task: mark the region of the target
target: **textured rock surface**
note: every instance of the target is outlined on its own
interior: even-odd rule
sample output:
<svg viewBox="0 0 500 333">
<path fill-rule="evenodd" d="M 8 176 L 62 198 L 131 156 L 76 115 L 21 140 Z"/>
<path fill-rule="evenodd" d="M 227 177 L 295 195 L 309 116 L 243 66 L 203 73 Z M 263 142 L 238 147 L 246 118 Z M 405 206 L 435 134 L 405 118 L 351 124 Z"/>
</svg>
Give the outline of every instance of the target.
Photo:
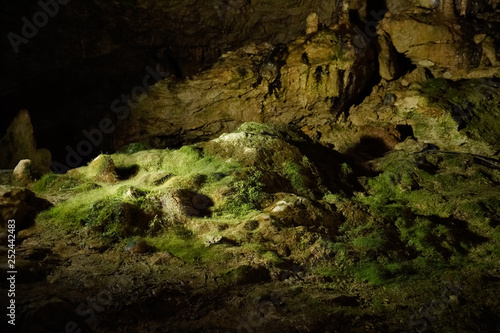
<svg viewBox="0 0 500 333">
<path fill-rule="evenodd" d="M 31 160 L 27 159 L 22 159 L 17 165 L 13 171 L 12 176 L 13 181 L 15 185 L 26 186 L 34 181 L 38 177 L 33 171 L 33 164 Z"/>
<path fill-rule="evenodd" d="M 448 10 L 440 5 L 438 10 L 429 10 L 429 3 L 421 7 L 408 7 L 403 10 L 394 9 L 386 15 L 379 25 L 381 52 L 379 56 L 381 76 L 386 79 L 392 79 L 396 77 L 393 63 L 396 58 L 389 51 L 394 47 L 397 52 L 409 58 L 414 65 L 430 69 L 435 77 L 444 77 L 449 79 L 472 78 L 500 76 L 500 68 L 498 64 L 498 53 L 493 45 L 498 43 L 498 22 L 488 22 L 480 14 L 478 20 L 472 21 L 459 20 L 455 9 Z M 475 38 L 478 33 L 482 33 L 481 38 Z M 479 6 L 475 11 L 480 11 Z"/>
<path fill-rule="evenodd" d="M 118 147 L 134 141 L 146 140 L 150 145 L 160 147 L 214 137 L 223 132 L 233 131 L 240 123 L 251 121 L 277 123 L 292 123 L 300 126 L 308 134 L 315 137 L 324 125 L 339 115 L 364 87 L 373 70 L 374 55 L 369 48 L 360 46 L 361 37 L 344 24 L 335 31 L 328 30 L 297 38 L 286 46 L 272 46 L 268 44 L 251 44 L 234 52 L 227 53 L 210 69 L 189 79 L 178 81 L 169 78 L 158 84 L 144 96 L 140 97 L 129 118 L 121 124 L 114 143 Z"/>
<path fill-rule="evenodd" d="M 32 162 L 32 169 L 33 173 L 47 173 L 50 169 L 51 161 L 51 153 L 46 149 L 37 149 L 30 117 L 28 110 L 21 110 L 8 128 L 6 133 L 0 141 L 0 168 L 10 169 L 14 169 L 21 159 L 30 159 Z"/>
<path fill-rule="evenodd" d="M 350 109 L 349 117 L 338 122 L 324 141 L 334 144 L 338 151 L 359 153 L 374 157 L 397 147 L 398 143 L 406 139 L 419 141 L 415 149 L 424 149 L 423 144 L 430 144 L 445 150 L 478 154 L 491 157 L 498 156 L 500 136 L 498 103 L 500 102 L 499 83 L 498 79 L 478 79 L 455 82 L 443 79 L 426 79 L 420 68 L 399 80 L 385 85 L 380 85 L 374 88 L 371 95 L 361 104 Z"/>
</svg>

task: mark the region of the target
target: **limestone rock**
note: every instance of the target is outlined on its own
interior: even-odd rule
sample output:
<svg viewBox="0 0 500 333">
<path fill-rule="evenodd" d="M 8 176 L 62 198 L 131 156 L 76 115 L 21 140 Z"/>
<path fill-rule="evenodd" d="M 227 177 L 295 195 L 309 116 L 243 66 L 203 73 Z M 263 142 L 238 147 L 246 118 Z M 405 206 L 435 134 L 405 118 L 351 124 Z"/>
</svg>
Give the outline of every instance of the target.
<svg viewBox="0 0 500 333">
<path fill-rule="evenodd" d="M 15 185 L 26 186 L 34 181 L 37 177 L 33 169 L 34 169 L 32 161 L 28 159 L 22 159 L 15 168 L 12 175 L 13 182 Z"/>
<path fill-rule="evenodd" d="M 411 72 L 407 74 L 402 78 L 401 83 L 404 87 L 408 86 L 413 83 L 423 82 L 424 81 L 428 78 L 425 72 L 425 69 L 421 67 L 418 67 Z"/>
<path fill-rule="evenodd" d="M 390 80 L 397 78 L 398 70 L 397 53 L 389 37 L 385 32 L 379 31 L 379 35 L 378 39 L 379 45 L 379 52 L 378 56 L 379 64 L 379 74 L 383 79 Z"/>
<path fill-rule="evenodd" d="M 353 42 L 359 35 L 349 25 L 342 25 L 335 30 L 321 31 L 316 34 L 300 37 L 285 46 L 273 46 L 265 43 L 248 46 L 226 54 L 212 68 L 189 79 L 178 81 L 168 78 L 155 85 L 147 94 L 142 96 L 132 108 L 130 116 L 115 133 L 116 148 L 132 142 L 143 141 L 157 148 L 172 146 L 213 138 L 225 132 L 231 132 L 244 122 L 292 123 L 301 126 L 310 136 L 318 136 L 323 126 L 344 111 L 353 98 L 363 89 L 375 66 L 371 65 L 374 56 L 370 48 Z"/>
<path fill-rule="evenodd" d="M 51 204 L 47 201 L 38 197 L 31 191 L 25 188 L 6 186 L 0 186 L 0 230 L 5 230 L 7 227 L 7 221 L 11 219 L 16 219 L 16 231 L 20 231 L 33 225 L 35 216 L 41 211 L 48 208 Z"/>
<path fill-rule="evenodd" d="M 32 166 L 33 172 L 42 174 L 49 173 L 52 161 L 51 153 L 46 149 L 36 149 L 36 143 L 29 113 L 27 110 L 21 110 L 12 122 L 6 133 L 0 141 L 0 168 L 9 169 L 14 169 L 21 159 L 30 159 L 32 162 Z"/>
<path fill-rule="evenodd" d="M 400 13 L 414 6 L 414 1 L 416 0 L 386 0 L 386 4 L 388 11 L 395 14 Z"/>
<path fill-rule="evenodd" d="M 306 34 L 310 34 L 318 31 L 318 27 L 319 21 L 317 13 L 312 13 L 307 17 L 306 22 Z"/>
<path fill-rule="evenodd" d="M 454 15 L 454 11 L 450 14 L 448 8 L 445 13 L 437 14 L 414 7 L 398 14 L 387 14 L 380 23 L 379 29 L 381 53 L 379 57 L 381 76 L 385 78 L 391 78 L 391 58 L 387 51 L 388 45 L 392 44 L 397 52 L 404 55 L 411 60 L 413 64 L 429 69 L 435 77 L 442 77 L 456 80 L 464 78 L 474 78 L 500 76 L 500 67 L 496 58 L 495 39 L 491 37 L 487 38 L 482 34 L 471 35 L 468 27 L 463 26 L 455 19 L 446 19 L 446 15 Z M 485 29 L 480 26 L 475 26 L 477 32 Z"/>
</svg>

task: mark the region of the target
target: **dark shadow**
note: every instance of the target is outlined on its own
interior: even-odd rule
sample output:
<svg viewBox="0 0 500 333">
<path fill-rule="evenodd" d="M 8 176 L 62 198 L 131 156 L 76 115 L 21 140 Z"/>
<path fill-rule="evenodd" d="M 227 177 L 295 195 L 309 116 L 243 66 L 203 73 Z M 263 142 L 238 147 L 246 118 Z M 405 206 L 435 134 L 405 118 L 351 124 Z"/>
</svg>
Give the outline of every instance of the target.
<svg viewBox="0 0 500 333">
<path fill-rule="evenodd" d="M 347 154 L 355 156 L 359 158 L 364 161 L 372 160 L 383 156 L 387 152 L 391 151 L 391 148 L 386 145 L 384 141 L 380 138 L 371 136 L 364 136 L 360 139 L 359 143 L 347 151 Z"/>
<path fill-rule="evenodd" d="M 200 193 L 196 193 L 192 192 L 193 195 L 191 200 L 192 202 L 192 206 L 194 209 L 192 212 L 192 216 L 196 216 L 201 217 L 210 216 L 211 214 L 210 209 L 214 204 L 213 200 L 209 197 L 205 195 Z"/>
<path fill-rule="evenodd" d="M 308 158 L 313 163 L 321 177 L 323 184 L 334 193 L 341 191 L 348 195 L 352 195 L 353 192 L 362 190 L 363 188 L 359 182 L 357 177 L 364 176 L 374 176 L 373 172 L 368 168 L 361 164 L 356 157 L 343 154 L 320 144 L 306 141 L 307 142 L 294 142 L 293 144 L 297 146 L 302 154 Z M 342 171 L 342 164 L 345 163 L 353 170 L 348 174 Z"/>
<path fill-rule="evenodd" d="M 498 219 L 491 219 L 489 223 L 490 227 L 495 228 L 500 225 L 500 220 Z"/>
<path fill-rule="evenodd" d="M 431 175 L 435 175 L 439 169 L 439 166 L 432 163 L 431 163 L 427 160 L 425 155 L 420 155 L 416 160 L 414 163 L 418 168 L 426 172 Z"/>
<path fill-rule="evenodd" d="M 411 60 L 403 54 L 396 51 L 395 47 L 394 50 L 396 55 L 396 59 L 398 67 L 398 73 L 400 76 L 411 72 L 415 69 L 417 68 L 417 66 L 413 64 Z"/>
<path fill-rule="evenodd" d="M 396 129 L 400 134 L 400 141 L 402 142 L 407 138 L 414 138 L 414 134 L 413 129 L 411 125 L 398 125 L 397 124 Z"/>
<path fill-rule="evenodd" d="M 442 246 L 441 243 L 445 241 L 459 253 L 463 255 L 467 254 L 468 250 L 461 245 L 474 246 L 487 242 L 488 238 L 477 234 L 469 230 L 468 222 L 462 220 L 450 218 L 443 218 L 436 215 L 426 217 L 432 222 L 433 226 L 442 225 L 448 228 L 450 235 L 446 236 L 441 236 L 433 235 L 431 241 L 436 248 L 437 251 L 447 259 L 452 255 L 451 250 Z"/>
<path fill-rule="evenodd" d="M 139 170 L 139 166 L 138 165 L 134 165 L 129 167 L 123 168 L 116 168 L 115 171 L 119 180 L 125 180 L 129 179 L 133 177 L 137 174 Z"/>
</svg>

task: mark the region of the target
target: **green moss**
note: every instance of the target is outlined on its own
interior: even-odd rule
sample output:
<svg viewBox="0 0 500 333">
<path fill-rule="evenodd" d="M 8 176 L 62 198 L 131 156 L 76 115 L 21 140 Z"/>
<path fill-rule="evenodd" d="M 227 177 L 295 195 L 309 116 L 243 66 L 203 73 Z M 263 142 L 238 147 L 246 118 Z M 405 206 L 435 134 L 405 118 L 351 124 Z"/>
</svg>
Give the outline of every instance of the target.
<svg viewBox="0 0 500 333">
<path fill-rule="evenodd" d="M 295 191 L 298 193 L 302 193 L 302 192 L 307 190 L 302 174 L 304 171 L 302 166 L 294 162 L 288 162 L 285 166 L 285 171 L 286 175 Z"/>
<path fill-rule="evenodd" d="M 361 262 L 356 266 L 354 275 L 358 279 L 362 281 L 367 282 L 374 285 L 382 285 L 387 283 L 388 273 L 386 269 L 382 265 L 378 263 L 368 262 Z"/>
<path fill-rule="evenodd" d="M 91 212 L 92 208 L 95 203 L 113 196 L 113 190 L 108 188 L 101 188 L 86 193 L 82 193 L 74 196 L 70 199 L 62 202 L 56 205 L 52 208 L 40 214 L 40 219 L 48 222 L 57 224 L 60 227 L 66 230 L 72 230 L 84 226 L 88 217 L 89 212 Z"/>
<path fill-rule="evenodd" d="M 32 189 L 35 193 L 42 194 L 55 193 L 59 193 L 68 191 L 75 192 L 85 191 L 87 189 L 84 185 L 86 184 L 80 177 L 76 176 L 61 175 L 52 173 L 50 173 L 43 176 L 32 185 Z"/>
<path fill-rule="evenodd" d="M 386 242 L 386 241 L 383 236 L 379 233 L 375 232 L 367 237 L 362 237 L 356 238 L 352 240 L 352 244 L 355 249 L 359 251 L 378 250 L 382 249 L 382 248 Z"/>
<path fill-rule="evenodd" d="M 156 237 L 146 237 L 147 242 L 159 250 L 168 252 L 180 258 L 186 262 L 207 262 L 216 261 L 218 257 L 220 261 L 225 259 L 223 256 L 212 248 L 207 247 L 190 233 L 183 230 L 179 235 L 179 230 L 172 232 L 168 232 Z"/>
<path fill-rule="evenodd" d="M 500 103 L 499 84 L 498 80 L 486 79 L 475 79 L 458 81 L 456 82 L 443 79 L 430 79 L 423 82 L 421 86 L 421 94 L 428 99 L 429 103 L 442 109 L 447 111 L 455 123 L 454 128 L 449 126 L 443 127 L 442 137 L 447 137 L 452 133 L 458 131 L 465 134 L 469 141 L 471 149 L 475 149 L 475 152 L 491 155 L 495 153 L 494 149 L 498 149 L 497 145 L 500 139 L 500 110 L 498 106 Z M 439 126 L 447 123 L 442 119 L 440 119 Z M 491 147 L 485 148 L 485 143 Z"/>
<path fill-rule="evenodd" d="M 50 173 L 43 176 L 39 180 L 34 183 L 32 188 L 34 192 L 38 193 L 42 193 L 46 192 L 51 188 L 53 187 L 55 182 L 59 179 L 59 175 L 52 173 Z"/>
<path fill-rule="evenodd" d="M 264 185 L 261 181 L 262 176 L 262 172 L 254 168 L 247 168 L 240 173 L 237 179 L 231 185 L 232 190 L 230 195 L 226 198 L 217 211 L 222 214 L 227 214 L 235 216 L 243 216 L 253 211 L 261 208 L 261 204 L 265 198 Z"/>
</svg>

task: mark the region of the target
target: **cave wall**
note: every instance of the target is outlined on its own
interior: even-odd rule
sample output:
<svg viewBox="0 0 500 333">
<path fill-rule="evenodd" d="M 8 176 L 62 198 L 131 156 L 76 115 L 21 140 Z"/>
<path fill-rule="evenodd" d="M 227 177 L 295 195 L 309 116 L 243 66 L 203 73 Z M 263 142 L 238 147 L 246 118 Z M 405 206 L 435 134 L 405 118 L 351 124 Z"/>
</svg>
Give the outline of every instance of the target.
<svg viewBox="0 0 500 333">
<path fill-rule="evenodd" d="M 0 6 L 0 31 L 3 37 L 0 47 L 0 130 L 1 136 L 20 109 L 29 109 L 39 146 L 51 148 L 56 158 L 65 154 L 65 145 L 74 145 L 82 139 L 81 131 L 98 126 L 100 119 L 110 114 L 110 102 L 143 81 L 148 67 L 180 77 L 190 76 L 211 66 L 221 54 L 250 42 L 286 43 L 305 31 L 305 19 L 312 12 L 319 13 L 319 23 L 326 26 L 338 19 L 340 1 L 315 0 L 311 1 L 225 0 L 198 2 L 193 0 L 171 1 L 141 0 L 108 1 L 58 0 L 2 2 Z M 98 149 L 107 151 L 109 143 L 103 142 Z M 38 26 L 27 26 L 37 22 Z"/>
</svg>

